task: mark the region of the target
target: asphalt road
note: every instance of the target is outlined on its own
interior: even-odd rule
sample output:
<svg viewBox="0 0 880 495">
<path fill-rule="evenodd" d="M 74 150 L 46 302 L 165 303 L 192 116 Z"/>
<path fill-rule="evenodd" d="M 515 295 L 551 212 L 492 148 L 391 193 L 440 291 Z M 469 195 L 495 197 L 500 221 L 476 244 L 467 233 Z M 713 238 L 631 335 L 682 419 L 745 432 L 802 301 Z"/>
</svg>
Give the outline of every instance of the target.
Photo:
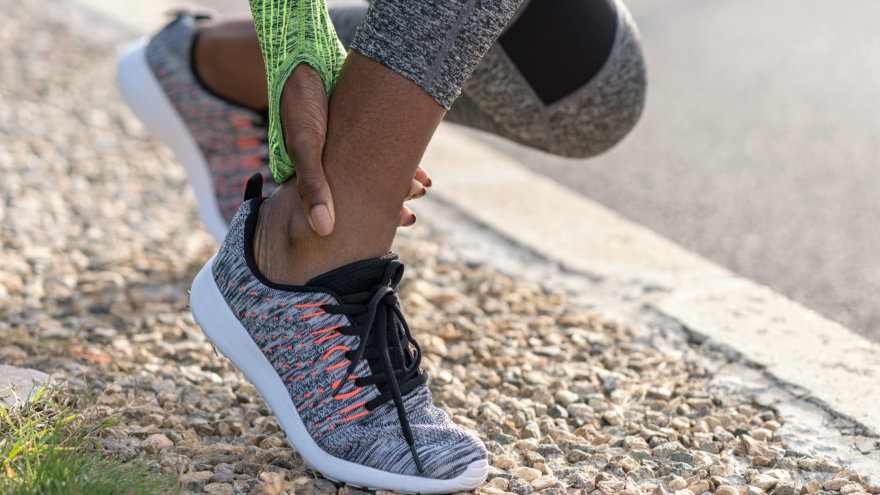
<svg viewBox="0 0 880 495">
<path fill-rule="evenodd" d="M 879 342 L 880 336 L 880 140 L 880 3 L 873 0 L 778 0 L 771 2 L 755 0 L 630 0 L 630 6 L 639 24 L 649 69 L 648 105 L 638 127 L 622 144 L 604 156 L 585 161 L 562 160 L 502 145 L 527 165 L 716 262 L 761 283 Z"/>
<path fill-rule="evenodd" d="M 563 160 L 487 138 L 532 168 L 746 277 L 750 277 L 875 340 L 880 341 L 880 181 L 880 81 L 880 3 L 875 0 L 665 0 L 628 0 L 640 27 L 649 70 L 649 96 L 642 122 L 624 142 L 606 155 L 586 161 Z M 159 25 L 163 11 L 181 3 L 175 0 L 148 1 L 74 0 L 120 20 L 143 33 Z M 206 0 L 201 2 L 225 13 L 248 13 L 246 0 Z"/>
</svg>

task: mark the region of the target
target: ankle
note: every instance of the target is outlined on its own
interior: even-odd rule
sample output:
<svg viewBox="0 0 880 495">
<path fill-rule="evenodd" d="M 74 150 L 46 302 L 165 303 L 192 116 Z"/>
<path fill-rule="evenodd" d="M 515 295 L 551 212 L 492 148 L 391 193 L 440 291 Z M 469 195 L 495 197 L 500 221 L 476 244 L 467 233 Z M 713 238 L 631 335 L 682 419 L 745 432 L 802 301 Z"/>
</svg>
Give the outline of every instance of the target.
<svg viewBox="0 0 880 495">
<path fill-rule="evenodd" d="M 260 208 L 252 246 L 256 267 L 265 278 L 274 283 L 285 285 L 303 285 L 314 277 L 354 262 L 388 254 L 395 227 L 391 227 L 391 236 L 378 235 L 379 229 L 352 229 L 338 223 L 332 235 L 321 237 L 313 232 L 303 213 L 296 186 L 296 180 L 292 179 L 279 187 L 272 196 L 263 202 Z M 384 237 L 389 237 L 386 243 L 379 240 Z"/>
</svg>

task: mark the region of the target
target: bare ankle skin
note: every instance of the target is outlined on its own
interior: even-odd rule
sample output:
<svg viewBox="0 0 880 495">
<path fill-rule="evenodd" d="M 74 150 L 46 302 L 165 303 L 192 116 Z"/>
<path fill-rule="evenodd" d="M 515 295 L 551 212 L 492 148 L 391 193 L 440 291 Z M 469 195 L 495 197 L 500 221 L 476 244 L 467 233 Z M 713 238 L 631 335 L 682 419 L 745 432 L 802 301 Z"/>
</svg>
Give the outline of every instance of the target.
<svg viewBox="0 0 880 495">
<path fill-rule="evenodd" d="M 384 255 L 389 251 L 396 231 L 403 202 L 410 188 L 415 171 L 428 144 L 446 111 L 414 82 L 355 52 L 349 52 L 330 102 L 327 137 L 323 155 L 325 174 L 333 194 L 336 220 L 333 233 L 320 237 L 311 230 L 301 207 L 295 178 L 286 182 L 261 206 L 254 242 L 255 261 L 262 274 L 275 283 L 300 285 L 317 275 L 358 260 Z M 282 117 L 286 107 L 282 101 Z"/>
</svg>

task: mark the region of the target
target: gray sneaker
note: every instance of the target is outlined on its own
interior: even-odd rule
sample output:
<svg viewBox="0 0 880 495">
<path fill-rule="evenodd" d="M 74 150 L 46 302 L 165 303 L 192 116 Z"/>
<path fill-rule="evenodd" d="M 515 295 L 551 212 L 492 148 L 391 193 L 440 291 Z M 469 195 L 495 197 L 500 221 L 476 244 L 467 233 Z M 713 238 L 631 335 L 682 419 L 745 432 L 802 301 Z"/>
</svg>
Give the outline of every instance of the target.
<svg viewBox="0 0 880 495">
<path fill-rule="evenodd" d="M 181 13 L 150 40 L 138 40 L 128 47 L 118 61 L 118 84 L 125 101 L 152 134 L 174 151 L 177 160 L 183 164 L 198 201 L 199 213 L 209 232 L 220 241 L 224 238 L 228 222 L 237 211 L 248 177 L 259 171 L 274 188 L 268 165 L 267 118 L 262 114 L 228 101 L 212 93 L 202 85 L 193 71 L 191 54 L 196 32 L 196 19 L 188 13 Z"/>
<path fill-rule="evenodd" d="M 443 493 L 474 489 L 485 480 L 488 468 L 486 448 L 476 435 L 455 425 L 443 411 L 434 406 L 426 382 L 426 373 L 419 368 L 421 352 L 406 323 L 398 303 L 397 289 L 403 273 L 403 265 L 394 254 L 356 262 L 312 279 L 305 286 L 283 286 L 268 281 L 256 268 L 252 247 L 262 197 L 259 187 L 248 186 L 248 195 L 234 219 L 217 255 L 205 265 L 193 282 L 190 302 L 194 318 L 210 341 L 251 381 L 270 407 L 293 446 L 307 463 L 331 480 L 362 487 L 412 493 Z"/>
</svg>

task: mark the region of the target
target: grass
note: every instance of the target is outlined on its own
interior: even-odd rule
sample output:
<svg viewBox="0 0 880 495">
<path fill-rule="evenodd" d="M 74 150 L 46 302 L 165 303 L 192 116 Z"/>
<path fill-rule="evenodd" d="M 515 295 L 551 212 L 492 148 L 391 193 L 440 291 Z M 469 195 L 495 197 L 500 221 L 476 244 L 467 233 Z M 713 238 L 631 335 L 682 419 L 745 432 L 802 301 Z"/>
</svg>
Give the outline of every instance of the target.
<svg viewBox="0 0 880 495">
<path fill-rule="evenodd" d="M 97 420 L 87 407 L 77 407 L 83 400 L 61 388 L 46 385 L 36 390 L 22 405 L 10 408 L 0 407 L 0 493 L 11 495 L 149 494 L 164 493 L 169 490 L 172 482 L 140 460 L 126 462 L 103 455 L 95 437 L 102 430 L 116 423 L 116 419 Z"/>
</svg>

